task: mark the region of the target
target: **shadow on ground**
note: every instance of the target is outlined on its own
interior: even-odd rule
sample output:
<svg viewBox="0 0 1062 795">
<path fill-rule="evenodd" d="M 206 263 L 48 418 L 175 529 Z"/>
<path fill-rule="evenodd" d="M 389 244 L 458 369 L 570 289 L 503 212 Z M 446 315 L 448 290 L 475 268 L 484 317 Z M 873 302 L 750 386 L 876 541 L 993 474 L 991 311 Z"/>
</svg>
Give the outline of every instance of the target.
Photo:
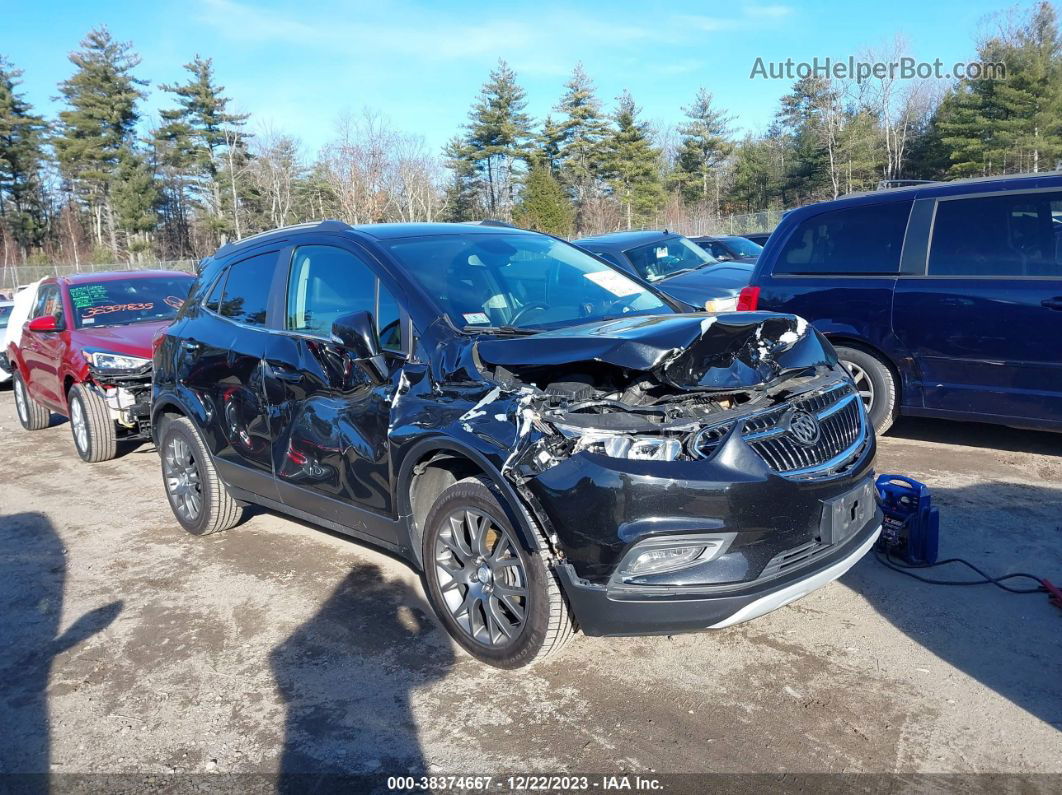
<svg viewBox="0 0 1062 795">
<path fill-rule="evenodd" d="M 886 434 L 887 438 L 913 440 L 1022 453 L 1062 456 L 1062 433 L 1026 430 L 991 424 L 908 417 L 898 418 L 894 425 Z"/>
<path fill-rule="evenodd" d="M 399 580 L 386 580 L 377 566 L 357 563 L 314 616 L 271 652 L 271 666 L 287 712 L 280 772 L 285 776 L 282 789 L 294 791 L 314 787 L 313 776 L 381 772 L 417 775 L 428 771 L 411 708 L 411 692 L 446 675 L 454 661 L 449 641 L 430 617 L 430 609 L 417 591 Z"/>
<path fill-rule="evenodd" d="M 47 518 L 37 512 L 0 516 L 0 682 L 0 773 L 47 773 L 50 769 L 50 736 L 47 695 L 50 673 L 55 657 L 106 628 L 122 610 L 122 603 L 117 601 L 90 611 L 78 618 L 63 632 L 59 634 L 66 569 L 66 560 L 62 542 Z"/>
<path fill-rule="evenodd" d="M 954 587 L 922 583 L 879 564 L 872 553 L 841 580 L 861 595 L 889 622 L 939 658 L 1049 724 L 1062 728 L 1062 697 L 1058 677 L 1062 648 L 1062 612 L 1049 604 L 1046 594 L 1015 595 L 989 585 Z M 1024 571 L 1056 582 L 1062 578 L 1062 486 L 1042 486 L 990 481 L 969 488 L 932 484 L 933 499 L 941 514 L 940 559 L 965 558 L 994 576 Z M 933 579 L 968 580 L 977 576 L 963 566 L 953 564 L 917 572 Z M 1017 587 L 1036 586 L 1027 579 L 1008 582 Z M 895 675 L 917 677 L 915 672 L 896 671 Z"/>
</svg>

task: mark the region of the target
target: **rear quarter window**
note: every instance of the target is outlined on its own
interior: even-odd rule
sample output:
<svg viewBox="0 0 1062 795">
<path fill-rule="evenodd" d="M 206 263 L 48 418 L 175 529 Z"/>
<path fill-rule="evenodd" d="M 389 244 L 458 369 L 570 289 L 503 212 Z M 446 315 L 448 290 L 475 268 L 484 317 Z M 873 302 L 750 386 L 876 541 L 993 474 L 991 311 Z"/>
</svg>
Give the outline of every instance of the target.
<svg viewBox="0 0 1062 795">
<path fill-rule="evenodd" d="M 779 275 L 859 275 L 899 273 L 901 251 L 912 201 L 904 201 L 845 208 L 821 213 L 802 220 L 788 237 L 775 261 L 773 273 Z"/>
</svg>

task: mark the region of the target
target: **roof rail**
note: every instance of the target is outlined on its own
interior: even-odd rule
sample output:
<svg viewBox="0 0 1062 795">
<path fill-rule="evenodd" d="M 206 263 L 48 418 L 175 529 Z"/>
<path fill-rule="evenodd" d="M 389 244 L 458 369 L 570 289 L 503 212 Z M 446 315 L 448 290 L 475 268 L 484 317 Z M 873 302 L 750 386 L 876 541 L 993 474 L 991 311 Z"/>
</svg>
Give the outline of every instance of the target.
<svg viewBox="0 0 1062 795">
<path fill-rule="evenodd" d="M 295 230 L 336 231 L 344 231 L 351 230 L 352 226 L 342 221 L 331 219 L 308 222 L 286 226 L 268 230 L 227 243 L 218 249 L 215 256 L 223 255 L 249 242 L 260 240 L 276 235 L 280 236 Z"/>
<path fill-rule="evenodd" d="M 478 221 L 468 221 L 463 223 L 470 225 L 475 225 L 493 227 L 516 228 L 513 224 L 497 219 L 483 219 Z"/>
</svg>

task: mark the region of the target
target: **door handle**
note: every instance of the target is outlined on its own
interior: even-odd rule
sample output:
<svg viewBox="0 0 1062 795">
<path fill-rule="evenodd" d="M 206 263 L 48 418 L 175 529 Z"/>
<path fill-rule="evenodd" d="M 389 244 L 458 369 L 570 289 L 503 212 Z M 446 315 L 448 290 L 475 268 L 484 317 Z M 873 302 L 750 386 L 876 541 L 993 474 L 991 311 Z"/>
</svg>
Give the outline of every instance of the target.
<svg viewBox="0 0 1062 795">
<path fill-rule="evenodd" d="M 1054 310 L 1062 310 L 1062 296 L 1058 296 L 1046 299 L 1041 301 L 1041 305 L 1046 308 Z"/>
<path fill-rule="evenodd" d="M 290 383 L 297 383 L 301 381 L 303 376 L 300 371 L 289 369 L 283 366 L 273 365 L 268 365 L 269 373 L 278 380 Z"/>
</svg>

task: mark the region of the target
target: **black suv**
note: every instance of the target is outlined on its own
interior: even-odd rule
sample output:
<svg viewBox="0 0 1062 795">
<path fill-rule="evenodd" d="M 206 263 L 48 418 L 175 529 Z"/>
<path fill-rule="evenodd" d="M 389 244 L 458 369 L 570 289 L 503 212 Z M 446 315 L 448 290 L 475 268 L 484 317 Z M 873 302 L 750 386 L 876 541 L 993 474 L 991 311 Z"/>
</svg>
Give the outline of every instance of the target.
<svg viewBox="0 0 1062 795">
<path fill-rule="evenodd" d="M 558 650 L 577 627 L 593 635 L 663 633 L 725 626 L 760 615 L 836 578 L 866 553 L 880 531 L 871 478 L 875 439 L 851 381 L 826 340 L 793 315 L 686 313 L 650 286 L 564 242 L 541 234 L 497 227 L 436 224 L 349 226 L 333 221 L 283 229 L 227 246 L 206 262 L 181 313 L 156 345 L 152 417 L 169 502 L 185 530 L 204 535 L 235 525 L 242 503 L 256 503 L 383 546 L 422 569 L 429 599 L 449 632 L 473 655 L 493 665 L 515 668 Z"/>
</svg>

